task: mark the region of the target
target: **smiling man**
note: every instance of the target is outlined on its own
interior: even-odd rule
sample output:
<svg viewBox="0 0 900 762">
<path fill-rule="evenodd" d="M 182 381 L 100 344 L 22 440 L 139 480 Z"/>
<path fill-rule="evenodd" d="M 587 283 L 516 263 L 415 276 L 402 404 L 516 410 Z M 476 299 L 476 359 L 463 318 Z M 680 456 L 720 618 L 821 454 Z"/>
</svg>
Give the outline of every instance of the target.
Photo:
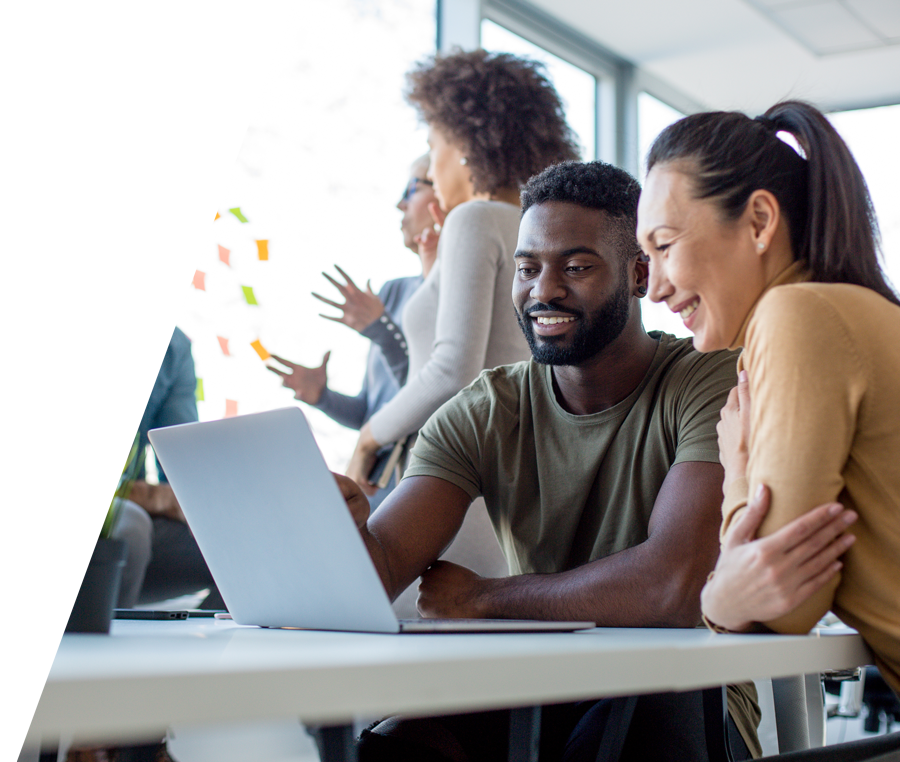
<svg viewBox="0 0 900 762">
<path fill-rule="evenodd" d="M 715 427 L 729 390 L 736 382 L 734 353 L 696 353 L 689 340 L 644 332 L 639 299 L 646 293 L 648 266 L 635 238 L 639 184 L 625 172 L 607 164 L 569 162 L 552 167 L 530 180 L 524 190 L 512 297 L 516 315 L 532 349 L 532 361 L 491 369 L 439 409 L 422 429 L 403 483 L 369 520 L 364 509 L 353 512 L 389 595 L 395 596 L 421 574 L 419 609 L 425 616 L 592 620 L 603 626 L 693 627 L 700 621 L 699 592 L 717 557 L 722 477 Z M 489 713 L 427 720 L 389 719 L 363 735 L 359 759 L 505 760 L 506 714 Z M 706 759 L 700 694 L 668 694 L 640 698 L 626 743 L 628 758 Z M 602 700 L 548 708 L 543 714 L 541 759 L 595 759 L 610 706 Z M 486 580 L 464 568 L 436 560 L 455 534 L 472 500 L 482 494 L 513 576 Z M 751 690 L 733 690 L 730 703 L 735 759 L 759 754 L 755 731 L 758 717 Z M 349 503 L 360 503 L 352 484 L 341 482 Z"/>
</svg>

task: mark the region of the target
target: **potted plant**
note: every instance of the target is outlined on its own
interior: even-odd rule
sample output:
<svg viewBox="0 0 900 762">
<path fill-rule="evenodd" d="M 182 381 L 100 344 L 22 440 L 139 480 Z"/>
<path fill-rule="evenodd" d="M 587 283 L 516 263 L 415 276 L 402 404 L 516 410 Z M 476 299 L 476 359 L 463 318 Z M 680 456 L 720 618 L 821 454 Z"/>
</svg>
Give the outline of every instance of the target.
<svg viewBox="0 0 900 762">
<path fill-rule="evenodd" d="M 122 573 L 126 561 L 127 545 L 122 541 L 112 537 L 121 508 L 122 501 L 127 499 L 140 468 L 140 460 L 138 450 L 139 435 L 136 435 L 116 490 L 110 504 L 96 544 L 70 615 L 65 631 L 81 633 L 108 633 L 119 592 Z"/>
</svg>

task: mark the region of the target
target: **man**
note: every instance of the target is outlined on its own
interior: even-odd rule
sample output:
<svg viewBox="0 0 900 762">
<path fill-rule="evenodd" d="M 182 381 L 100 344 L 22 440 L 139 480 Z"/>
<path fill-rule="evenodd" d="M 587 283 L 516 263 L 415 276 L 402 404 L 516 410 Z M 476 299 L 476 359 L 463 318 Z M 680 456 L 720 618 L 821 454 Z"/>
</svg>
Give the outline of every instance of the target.
<svg viewBox="0 0 900 762">
<path fill-rule="evenodd" d="M 156 602 L 209 588 L 210 592 L 200 605 L 204 608 L 225 609 L 224 603 L 162 469 L 157 461 L 159 484 L 150 484 L 144 478 L 143 460 L 128 499 L 124 501 L 112 536 L 127 542 L 128 552 L 117 605 L 121 608 L 132 608 L 135 604 Z M 197 385 L 189 338 L 176 326 L 170 341 L 139 426 L 138 458 L 143 459 L 149 441 L 147 433 L 150 429 L 198 421 L 195 393 Z"/>
<path fill-rule="evenodd" d="M 364 498 L 349 480 L 337 478 L 389 595 L 395 596 L 421 574 L 419 609 L 426 616 L 593 620 L 602 626 L 695 626 L 700 621 L 699 592 L 717 557 L 723 471 L 718 462 L 715 425 L 735 377 L 735 354 L 725 352 L 700 355 L 687 340 L 643 331 L 639 300 L 647 291 L 648 265 L 634 237 L 639 184 L 626 173 L 607 164 L 567 162 L 533 177 L 524 190 L 513 297 L 516 314 L 533 352 L 532 361 L 488 371 L 435 413 L 422 430 L 402 484 L 369 520 Z M 509 721 L 504 713 L 492 712 L 458 717 L 384 721 L 361 736 L 360 759 L 504 760 Z M 695 693 L 641 697 L 624 750 L 629 759 L 705 759 L 701 698 Z M 482 495 L 514 576 L 487 580 L 459 566 L 436 560 L 457 531 L 473 498 Z M 610 700 L 546 708 L 542 725 L 542 759 L 596 759 Z M 760 753 L 754 730 L 759 716 L 750 688 L 731 691 L 732 741 L 737 759 Z"/>
</svg>

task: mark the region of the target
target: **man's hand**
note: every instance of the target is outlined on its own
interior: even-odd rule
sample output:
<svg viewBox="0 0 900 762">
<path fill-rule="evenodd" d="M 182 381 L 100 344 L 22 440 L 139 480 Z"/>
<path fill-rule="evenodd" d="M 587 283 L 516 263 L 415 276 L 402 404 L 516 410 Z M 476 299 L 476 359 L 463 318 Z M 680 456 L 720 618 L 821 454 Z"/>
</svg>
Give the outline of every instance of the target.
<svg viewBox="0 0 900 762">
<path fill-rule="evenodd" d="M 324 354 L 321 366 L 311 368 L 293 363 L 272 353 L 271 357 L 279 363 L 290 369 L 290 373 L 268 365 L 268 369 L 282 378 L 282 386 L 293 390 L 295 399 L 314 405 L 318 403 L 327 383 L 327 366 L 330 356 L 330 350 Z"/>
<path fill-rule="evenodd" d="M 366 495 L 373 496 L 377 491 L 377 486 L 370 484 L 368 480 L 368 476 L 375 464 L 376 454 L 381 445 L 374 438 L 367 423 L 361 430 L 357 444 L 348 467 L 346 475 L 355 482 Z"/>
<path fill-rule="evenodd" d="M 702 612 L 712 623 L 738 633 L 750 629 L 753 623 L 770 621 L 787 614 L 824 586 L 840 570 L 842 563 L 837 559 L 855 542 L 855 537 L 844 532 L 856 519 L 857 514 L 836 503 L 822 505 L 796 519 L 765 538 L 755 539 L 759 527 L 768 510 L 770 497 L 768 488 L 761 486 L 754 498 L 726 533 L 714 575 L 706 584 L 701 594 Z"/>
<path fill-rule="evenodd" d="M 371 281 L 367 282 L 366 291 L 360 290 L 346 273 L 335 264 L 335 268 L 347 282 L 342 284 L 323 271 L 322 275 L 341 293 L 345 300 L 342 305 L 313 292 L 312 295 L 319 300 L 342 311 L 343 315 L 336 317 L 320 314 L 323 318 L 344 324 L 360 332 L 377 320 L 384 312 L 384 306 L 380 299 L 371 289 Z"/>
<path fill-rule="evenodd" d="M 750 431 L 750 415 L 751 405 L 749 383 L 747 372 L 742 370 L 739 375 L 738 385 L 731 390 L 727 401 L 720 414 L 720 421 L 717 425 L 718 443 L 721 462 L 725 470 L 725 476 L 723 484 L 723 493 L 728 491 L 729 486 L 737 479 L 746 476 L 749 449 Z"/>
<path fill-rule="evenodd" d="M 497 581 L 483 578 L 466 568 L 452 563 L 439 560 L 430 566 L 422 575 L 418 590 L 417 609 L 424 618 L 483 618 L 488 615 L 479 602 L 481 595 L 487 587 Z"/>
<path fill-rule="evenodd" d="M 186 519 L 170 485 L 165 483 L 151 484 L 142 480 L 138 480 L 133 483 L 127 498 L 143 508 L 151 516 L 163 517 L 182 522 L 187 523 Z"/>
<path fill-rule="evenodd" d="M 358 528 L 362 529 L 365 526 L 370 514 L 370 507 L 368 499 L 362 492 L 356 482 L 346 476 L 332 472 L 349 510 Z"/>
</svg>

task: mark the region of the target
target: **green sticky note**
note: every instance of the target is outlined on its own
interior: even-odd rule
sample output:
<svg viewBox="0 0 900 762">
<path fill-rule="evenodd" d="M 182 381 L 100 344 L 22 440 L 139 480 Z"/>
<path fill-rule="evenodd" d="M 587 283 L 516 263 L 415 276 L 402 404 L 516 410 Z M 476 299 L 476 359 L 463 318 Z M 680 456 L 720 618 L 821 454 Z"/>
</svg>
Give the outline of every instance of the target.
<svg viewBox="0 0 900 762">
<path fill-rule="evenodd" d="M 196 380 L 195 397 L 196 401 L 204 401 L 203 378 L 197 378 Z"/>
<path fill-rule="evenodd" d="M 240 207 L 230 208 L 229 212 L 233 214 L 241 223 L 247 223 L 248 219 L 242 214 Z"/>
<path fill-rule="evenodd" d="M 241 286 L 243 291 L 244 297 L 248 305 L 254 305 L 258 306 L 258 303 L 254 294 L 252 287 L 248 286 Z"/>
</svg>

